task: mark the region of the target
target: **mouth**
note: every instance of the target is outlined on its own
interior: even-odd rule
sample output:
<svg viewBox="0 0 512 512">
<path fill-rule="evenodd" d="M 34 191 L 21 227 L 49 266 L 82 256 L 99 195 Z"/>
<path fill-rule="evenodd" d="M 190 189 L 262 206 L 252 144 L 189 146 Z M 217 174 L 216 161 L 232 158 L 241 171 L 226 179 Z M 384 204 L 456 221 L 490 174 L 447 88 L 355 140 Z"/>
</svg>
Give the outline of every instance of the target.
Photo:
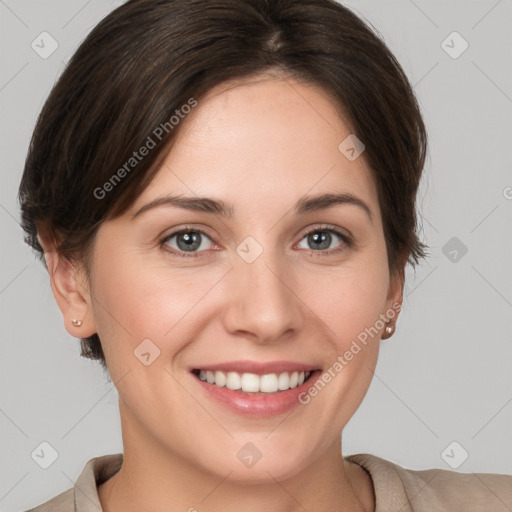
<svg viewBox="0 0 512 512">
<path fill-rule="evenodd" d="M 315 366 L 291 361 L 260 362 L 248 360 L 199 365 L 190 368 L 190 373 L 206 399 L 240 416 L 251 418 L 268 418 L 287 413 L 303 404 L 300 398 L 306 391 L 322 375 L 322 370 Z"/>
<path fill-rule="evenodd" d="M 272 394 L 287 391 L 301 386 L 311 378 L 315 370 L 309 370 L 305 371 L 299 369 L 291 371 L 273 372 L 258 374 L 259 373 L 216 370 L 194 369 L 192 372 L 198 379 L 202 381 L 220 388 L 224 387 L 228 390 L 249 393 L 259 393 Z"/>
</svg>

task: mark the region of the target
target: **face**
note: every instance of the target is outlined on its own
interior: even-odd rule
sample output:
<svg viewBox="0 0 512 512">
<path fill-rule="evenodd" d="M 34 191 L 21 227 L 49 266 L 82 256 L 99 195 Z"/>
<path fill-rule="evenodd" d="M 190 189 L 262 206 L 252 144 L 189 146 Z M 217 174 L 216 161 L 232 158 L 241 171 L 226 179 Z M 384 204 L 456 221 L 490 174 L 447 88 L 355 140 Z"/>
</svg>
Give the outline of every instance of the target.
<svg viewBox="0 0 512 512">
<path fill-rule="evenodd" d="M 111 377 L 119 392 L 125 446 L 169 456 L 219 476 L 248 481 L 281 480 L 315 464 L 338 446 L 340 432 L 359 406 L 369 386 L 376 363 L 384 316 L 401 297 L 401 279 L 390 276 L 375 181 L 362 156 L 351 162 L 337 147 L 351 132 L 330 97 L 319 87 L 268 77 L 215 88 L 181 122 L 178 137 L 155 178 L 125 215 L 102 224 L 95 240 L 88 294 L 83 294 L 87 310 L 83 328 L 100 334 Z"/>
</svg>

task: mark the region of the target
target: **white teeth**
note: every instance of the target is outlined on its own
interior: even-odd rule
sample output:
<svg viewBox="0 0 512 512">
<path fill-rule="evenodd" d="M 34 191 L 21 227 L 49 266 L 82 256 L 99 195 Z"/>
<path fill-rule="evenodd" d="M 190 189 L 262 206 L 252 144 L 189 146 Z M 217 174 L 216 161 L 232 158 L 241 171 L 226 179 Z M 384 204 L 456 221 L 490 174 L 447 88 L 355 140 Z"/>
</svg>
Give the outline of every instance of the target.
<svg viewBox="0 0 512 512">
<path fill-rule="evenodd" d="M 228 372 L 227 375 L 226 382 L 226 386 L 227 388 L 232 390 L 236 390 L 241 388 L 241 378 L 239 374 L 235 372 Z"/>
<path fill-rule="evenodd" d="M 278 389 L 281 390 L 286 390 L 290 388 L 290 378 L 288 373 L 281 373 L 278 378 Z"/>
<path fill-rule="evenodd" d="M 303 384 L 311 374 L 311 372 L 283 372 L 279 374 L 273 373 L 261 375 L 262 376 L 251 373 L 223 372 L 221 371 L 199 370 L 199 378 L 202 380 L 220 387 L 225 387 L 231 390 L 237 390 L 241 389 L 246 392 L 252 392 L 273 393 L 294 388 Z"/>
<path fill-rule="evenodd" d="M 276 374 L 265 374 L 260 377 L 259 387 L 261 392 L 272 393 L 278 391 L 278 379 Z"/>
<path fill-rule="evenodd" d="M 258 375 L 249 373 L 243 373 L 241 379 L 242 390 L 248 392 L 259 392 L 260 379 Z"/>
<path fill-rule="evenodd" d="M 218 386 L 222 387 L 226 385 L 226 374 L 222 373 L 224 372 L 216 371 L 215 374 L 215 384 Z"/>
</svg>

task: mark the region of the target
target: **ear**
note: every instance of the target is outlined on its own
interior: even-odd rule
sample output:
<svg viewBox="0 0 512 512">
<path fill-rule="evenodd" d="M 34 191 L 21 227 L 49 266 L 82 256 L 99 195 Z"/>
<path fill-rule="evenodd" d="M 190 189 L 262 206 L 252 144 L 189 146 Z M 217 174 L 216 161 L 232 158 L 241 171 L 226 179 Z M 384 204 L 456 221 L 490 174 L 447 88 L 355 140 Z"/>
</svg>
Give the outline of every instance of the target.
<svg viewBox="0 0 512 512">
<path fill-rule="evenodd" d="M 62 313 L 65 327 L 70 334 L 78 339 L 88 337 L 96 333 L 96 329 L 92 313 L 92 303 L 86 274 L 82 265 L 77 262 L 64 258 L 59 252 L 55 237 L 48 231 L 38 230 L 38 240 L 44 251 L 44 255 L 54 297 Z M 82 325 L 74 325 L 72 320 L 79 320 Z"/>
<path fill-rule="evenodd" d="M 403 302 L 403 291 L 405 276 L 405 269 L 406 261 L 400 264 L 397 270 L 390 274 L 390 279 L 388 293 L 386 300 L 386 310 L 383 314 L 389 319 L 389 323 L 386 324 L 386 327 L 391 327 L 392 331 L 387 333 L 385 328 L 382 333 L 381 339 L 386 339 L 392 336 L 396 329 L 396 324 Z"/>
</svg>

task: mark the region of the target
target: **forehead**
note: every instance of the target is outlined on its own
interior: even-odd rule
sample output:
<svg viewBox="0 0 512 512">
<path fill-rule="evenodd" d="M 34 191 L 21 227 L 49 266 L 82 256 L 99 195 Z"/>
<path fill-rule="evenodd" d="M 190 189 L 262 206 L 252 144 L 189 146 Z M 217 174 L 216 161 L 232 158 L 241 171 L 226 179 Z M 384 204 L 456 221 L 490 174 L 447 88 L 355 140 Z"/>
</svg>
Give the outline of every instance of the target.
<svg viewBox="0 0 512 512">
<path fill-rule="evenodd" d="M 151 183 L 135 203 L 134 208 L 147 200 L 166 193 L 222 197 L 228 202 L 246 208 L 261 209 L 262 203 L 293 203 L 303 195 L 329 192 L 354 193 L 369 203 L 378 204 L 374 178 L 362 156 L 351 162 L 339 148 L 340 143 L 352 135 L 351 128 L 344 118 L 342 110 L 329 94 L 317 85 L 304 83 L 288 78 L 260 77 L 218 86 L 198 101 L 198 105 L 181 121 L 173 145 L 162 166 Z"/>
</svg>

